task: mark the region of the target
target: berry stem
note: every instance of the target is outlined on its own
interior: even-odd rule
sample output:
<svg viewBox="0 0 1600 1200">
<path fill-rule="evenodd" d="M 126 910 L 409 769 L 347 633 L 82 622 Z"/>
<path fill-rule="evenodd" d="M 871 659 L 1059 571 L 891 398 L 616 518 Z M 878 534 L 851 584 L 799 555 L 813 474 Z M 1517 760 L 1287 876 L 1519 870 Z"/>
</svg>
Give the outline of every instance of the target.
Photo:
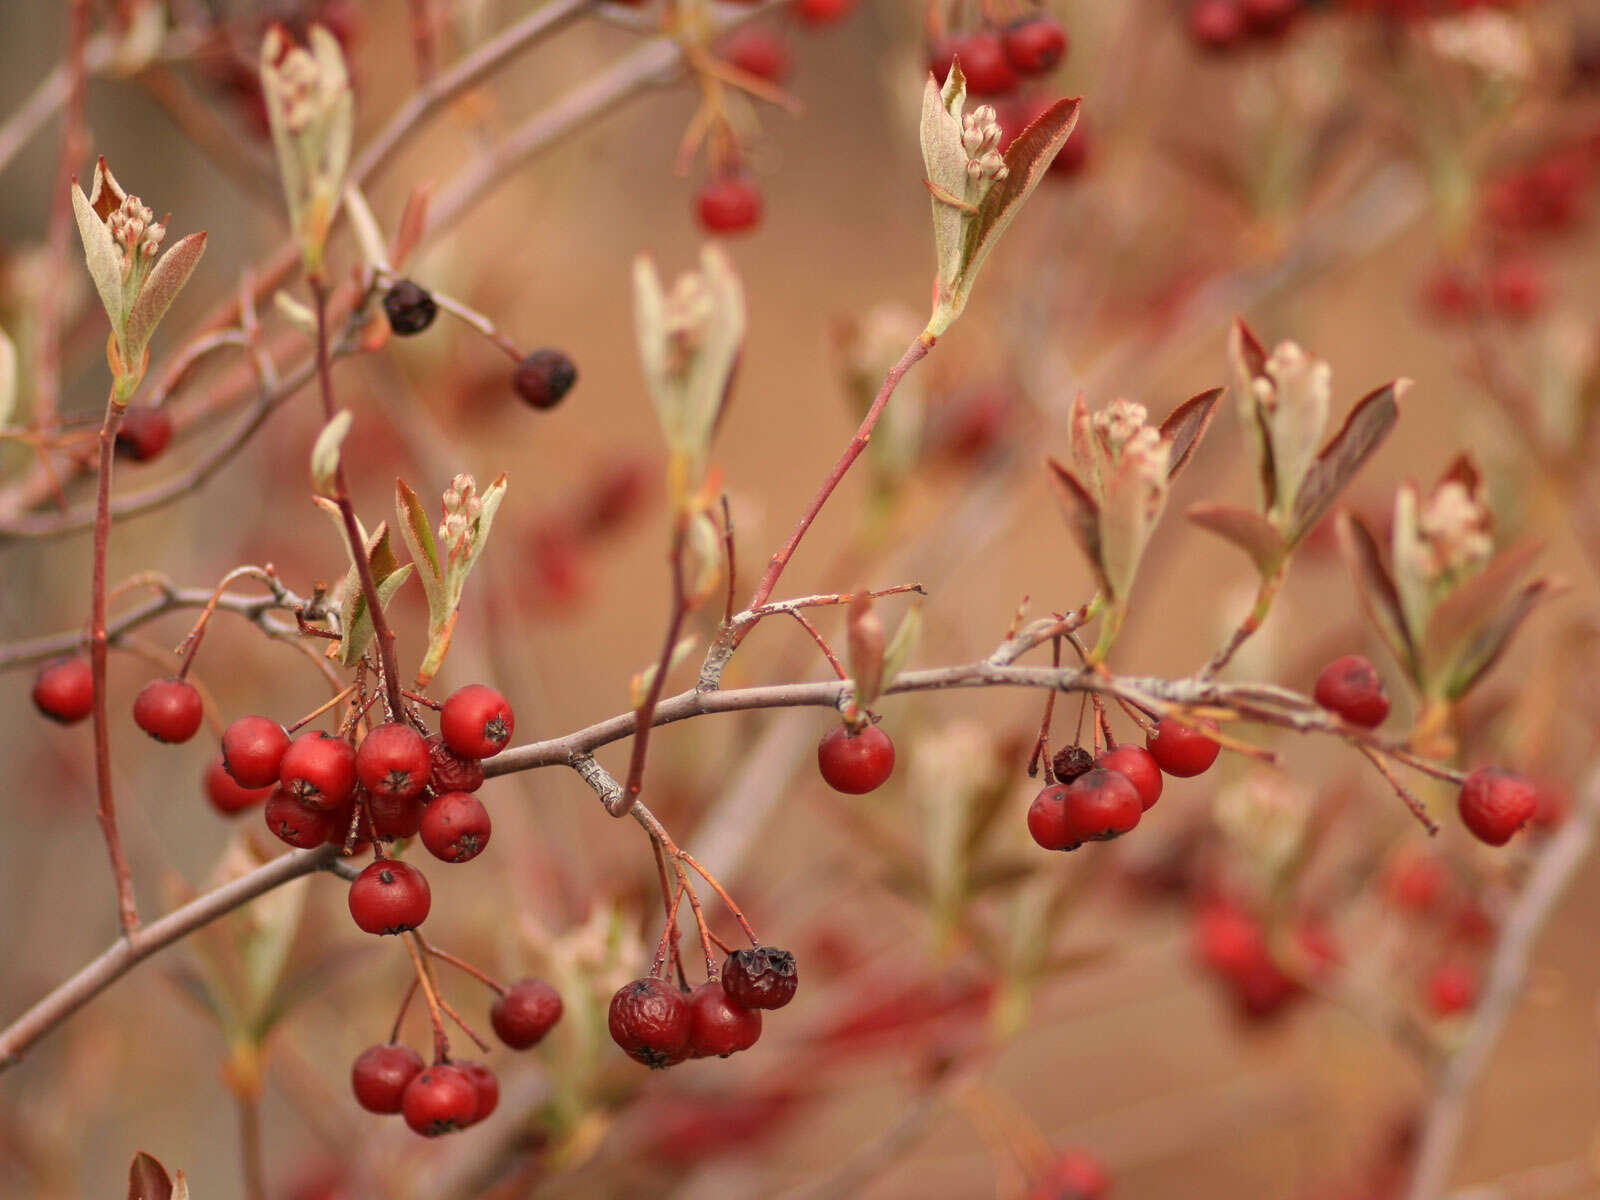
<svg viewBox="0 0 1600 1200">
<path fill-rule="evenodd" d="M 431 699 L 421 694 L 402 688 L 401 693 L 405 698 L 435 711 L 440 711 L 443 707 L 443 703 Z"/>
<path fill-rule="evenodd" d="M 634 741 L 627 780 L 615 807 L 611 810 L 613 816 L 625 816 L 633 807 L 642 789 L 651 720 L 661 698 L 674 651 L 677 645 L 687 611 L 687 601 L 684 582 L 683 553 L 687 536 L 687 520 L 680 516 L 674 532 L 670 554 L 670 565 L 672 581 L 672 609 L 656 668 L 645 699 L 636 709 L 635 718 L 640 734 Z"/>
<path fill-rule="evenodd" d="M 357 687 L 356 683 L 351 683 L 311 711 L 293 723 L 285 727 L 286 731 L 291 734 L 299 730 L 329 711 L 355 692 Z"/>
<path fill-rule="evenodd" d="M 417 945 L 417 936 L 413 930 L 399 934 L 411 958 L 416 974 L 416 980 L 423 992 L 429 1011 L 433 1032 L 435 1062 L 448 1060 L 449 1054 L 449 1044 L 439 999 L 430 970 Z"/>
<path fill-rule="evenodd" d="M 1227 641 L 1197 675 L 1203 680 L 1210 679 L 1227 666 L 1241 646 L 1259 629 L 1269 613 L 1273 603 L 1287 575 L 1288 561 L 1287 556 L 1274 570 L 1263 576 L 1253 607 Z"/>
<path fill-rule="evenodd" d="M 219 580 L 197 619 L 175 652 L 183 654 L 183 661 L 176 675 L 180 679 L 186 678 L 191 668 L 210 620 L 228 584 L 241 577 L 257 577 L 271 584 L 273 579 L 265 570 L 252 566 L 241 566 L 230 571 Z"/>
<path fill-rule="evenodd" d="M 457 956 L 429 943 L 425 937 L 419 933 L 418 940 L 429 954 L 446 962 L 473 977 L 498 994 L 505 995 L 508 989 L 484 972 Z"/>
<path fill-rule="evenodd" d="M 845 681 L 849 680 L 849 674 L 843 667 L 821 633 L 809 619 L 798 609 L 788 609 L 787 611 L 803 628 L 816 644 L 839 679 Z"/>
<path fill-rule="evenodd" d="M 699 874 L 720 898 L 753 945 L 759 947 L 761 942 L 740 908 L 720 882 L 689 853 L 674 846 L 673 851 L 678 858 Z"/>
<path fill-rule="evenodd" d="M 413 978 L 404 994 L 391 1029 L 390 1044 L 395 1044 L 399 1042 L 400 1033 L 404 1018 L 418 987 L 418 980 Z"/>
<path fill-rule="evenodd" d="M 729 500 L 725 491 L 720 498 L 726 577 L 726 592 L 723 625 L 726 626 L 732 623 L 737 591 L 737 566 L 734 529 Z"/>
<path fill-rule="evenodd" d="M 1054 776 L 1048 751 L 1048 742 L 1056 698 L 1059 693 L 1053 690 L 1048 693 L 1044 707 L 1039 731 L 1029 763 L 1028 773 L 1031 778 L 1036 772 L 1042 759 L 1046 784 L 1054 784 Z M 1061 642 L 1058 636 L 1052 639 L 1052 666 L 1059 668 L 1061 655 Z"/>
<path fill-rule="evenodd" d="M 268 1192 L 266 1186 L 262 1150 L 259 1098 L 254 1092 L 241 1091 L 236 1095 L 241 1151 L 241 1162 L 246 1200 L 267 1200 Z"/>
<path fill-rule="evenodd" d="M 1431 818 L 1421 800 L 1405 786 L 1391 770 L 1378 753 L 1367 745 L 1357 745 L 1360 751 L 1383 776 L 1419 823 L 1423 826 L 1430 836 L 1436 836 L 1440 830 L 1438 823 Z"/>
</svg>

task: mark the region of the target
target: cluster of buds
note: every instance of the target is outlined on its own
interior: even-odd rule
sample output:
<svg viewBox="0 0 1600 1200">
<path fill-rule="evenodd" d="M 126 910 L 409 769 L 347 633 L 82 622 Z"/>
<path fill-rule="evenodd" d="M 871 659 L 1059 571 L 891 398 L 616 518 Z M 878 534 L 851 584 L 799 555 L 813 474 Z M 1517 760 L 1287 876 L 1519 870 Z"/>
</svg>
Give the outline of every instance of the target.
<svg viewBox="0 0 1600 1200">
<path fill-rule="evenodd" d="M 261 70 L 263 92 L 293 228 L 308 274 L 320 274 L 326 240 L 338 205 L 352 140 L 353 102 L 348 72 L 337 39 L 320 25 L 311 26 L 308 48 L 291 46 L 283 29 L 273 26 L 262 45 Z"/>
<path fill-rule="evenodd" d="M 1392 538 L 1392 555 L 1397 589 L 1407 625 L 1414 631 L 1425 631 L 1432 612 L 1441 601 L 1484 569 L 1493 554 L 1493 515 L 1480 497 L 1481 479 L 1472 463 L 1464 457 L 1439 481 L 1425 499 L 1414 482 L 1403 483 L 1396 493 Z"/>
<path fill-rule="evenodd" d="M 452 563 L 469 552 L 475 527 L 482 514 L 482 502 L 477 493 L 477 485 L 472 475 L 463 473 L 456 476 L 443 494 L 442 503 L 444 516 L 439 528 L 439 536 L 447 550 L 448 557 Z"/>
<path fill-rule="evenodd" d="M 1238 381 L 1238 402 L 1241 421 L 1247 432 L 1257 462 L 1262 510 L 1280 533 L 1286 533 L 1293 519 L 1298 492 L 1315 458 L 1330 413 L 1332 368 L 1291 341 L 1282 342 L 1266 357 L 1241 323 L 1234 329 L 1232 356 Z"/>
<path fill-rule="evenodd" d="M 1524 84 L 1531 79 L 1536 68 L 1536 57 L 1526 24 L 1508 13 L 1480 9 L 1430 23 L 1427 36 L 1432 49 L 1440 58 L 1457 63 L 1490 80 L 1514 86 Z"/>
<path fill-rule="evenodd" d="M 980 201 L 992 183 L 1004 180 L 1009 174 L 1009 170 L 998 148 L 1002 137 L 1002 131 L 994 108 L 984 104 L 963 116 L 962 144 L 968 156 L 966 170 L 969 183 L 967 200 L 972 203 Z"/>
</svg>

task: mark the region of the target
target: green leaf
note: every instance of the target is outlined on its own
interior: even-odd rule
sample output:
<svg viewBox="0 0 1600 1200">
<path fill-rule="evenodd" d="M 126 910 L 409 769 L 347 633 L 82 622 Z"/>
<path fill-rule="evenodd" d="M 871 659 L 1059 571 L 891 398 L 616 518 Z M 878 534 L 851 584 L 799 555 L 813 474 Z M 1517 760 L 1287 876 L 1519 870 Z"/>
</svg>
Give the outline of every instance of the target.
<svg viewBox="0 0 1600 1200">
<path fill-rule="evenodd" d="M 161 257 L 145 280 L 127 316 L 124 334 L 124 351 L 129 359 L 136 362 L 140 357 L 155 329 L 178 294 L 191 276 L 205 249 L 207 233 L 200 232 L 188 235 L 176 243 Z"/>
<path fill-rule="evenodd" d="M 1244 551 L 1251 559 L 1261 576 L 1266 576 L 1277 570 L 1288 547 L 1268 519 L 1253 510 L 1225 505 L 1197 504 L 1190 507 L 1185 514 L 1191 522 L 1226 539 Z"/>
<path fill-rule="evenodd" d="M 362 192 L 354 182 L 348 182 L 344 189 L 344 205 L 363 255 L 368 264 L 376 268 L 385 269 L 389 267 L 386 245 L 376 219 Z"/>
<path fill-rule="evenodd" d="M 965 78 L 958 63 L 952 65 L 942 89 L 930 74 L 925 86 L 920 131 L 926 183 L 932 196 L 932 214 L 939 288 L 941 293 L 954 290 L 962 268 L 964 206 L 960 201 L 967 187 L 967 152 L 963 149 L 961 111 L 965 97 Z"/>
<path fill-rule="evenodd" d="M 316 493 L 323 496 L 331 496 L 335 490 L 342 444 L 348 434 L 353 422 L 353 416 L 349 410 L 341 410 L 323 427 L 314 443 L 310 459 L 312 484 Z"/>
<path fill-rule="evenodd" d="M 268 1031 L 259 1025 L 261 1017 L 269 1011 L 301 923 L 309 880 L 302 877 L 259 898 L 247 910 L 249 925 L 242 949 L 248 998 L 257 1041 Z"/>
<path fill-rule="evenodd" d="M 397 524 L 411 559 L 416 567 L 429 602 L 430 628 L 441 624 L 448 615 L 445 604 L 446 590 L 432 525 L 418 496 L 403 480 L 396 478 L 396 506 Z"/>
<path fill-rule="evenodd" d="M 1506 604 L 1488 621 L 1477 629 L 1475 636 L 1459 649 L 1445 680 L 1445 694 L 1452 699 L 1458 699 L 1474 686 L 1494 665 L 1505 651 L 1518 628 L 1540 601 L 1559 589 L 1551 580 L 1539 579 L 1529 583 Z"/>
<path fill-rule="evenodd" d="M 919 596 L 910 604 L 891 638 L 883 656 L 882 685 L 887 690 L 905 669 L 914 653 L 922 633 L 922 602 Z"/>
<path fill-rule="evenodd" d="M 1354 406 L 1344 424 L 1306 470 L 1296 495 L 1287 538 L 1292 546 L 1316 525 L 1349 481 L 1386 438 L 1398 419 L 1398 400 L 1411 386 L 1411 380 L 1399 379 L 1368 394 Z"/>
<path fill-rule="evenodd" d="M 120 339 L 125 321 L 122 259 L 106 222 L 98 215 L 80 186 L 74 181 L 71 187 L 71 198 L 74 214 L 84 249 L 88 269 L 111 325 Z"/>
<path fill-rule="evenodd" d="M 370 644 L 375 632 L 374 626 L 358 584 L 355 592 L 356 602 L 353 607 L 351 624 L 340 645 L 340 660 L 343 665 L 350 666 L 357 662 Z M 410 563 L 400 567 L 377 583 L 377 590 L 380 606 L 386 610 L 390 600 L 414 571 Z"/>
<path fill-rule="evenodd" d="M 17 358 L 14 344 L 3 328 L 0 328 L 0 427 L 9 423 L 15 411 L 17 395 Z"/>
<path fill-rule="evenodd" d="M 631 705 L 636 709 L 642 706 L 655 680 L 660 663 L 653 663 L 633 677 L 630 690 Z M 668 673 L 684 662 L 693 651 L 698 643 L 698 638 L 691 634 L 680 639 L 673 648 L 667 662 Z"/>
</svg>

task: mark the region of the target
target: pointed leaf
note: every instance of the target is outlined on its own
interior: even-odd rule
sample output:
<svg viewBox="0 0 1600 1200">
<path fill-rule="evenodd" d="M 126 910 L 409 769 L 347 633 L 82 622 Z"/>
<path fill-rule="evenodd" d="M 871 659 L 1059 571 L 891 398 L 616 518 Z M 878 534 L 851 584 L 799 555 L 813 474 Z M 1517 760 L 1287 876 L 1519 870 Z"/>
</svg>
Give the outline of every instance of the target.
<svg viewBox="0 0 1600 1200">
<path fill-rule="evenodd" d="M 1160 424 L 1160 435 L 1171 445 L 1168 478 L 1173 478 L 1185 467 L 1211 423 L 1219 401 L 1225 390 L 1219 387 L 1197 394 L 1181 404 Z"/>
<path fill-rule="evenodd" d="M 359 584 L 356 589 L 356 603 L 353 607 L 351 624 L 340 645 L 340 661 L 348 667 L 358 661 L 376 633 Z M 390 600 L 413 572 L 412 564 L 407 563 L 386 576 L 377 583 L 377 591 L 380 605 L 386 610 Z"/>
<path fill-rule="evenodd" d="M 172 1200 L 190 1200 L 190 1194 L 185 1174 L 181 1169 L 177 1171 L 177 1176 L 172 1195 Z"/>
<path fill-rule="evenodd" d="M 1480 629 L 1477 635 L 1459 656 L 1446 681 L 1446 695 L 1453 700 L 1461 697 L 1493 667 L 1508 646 L 1520 625 L 1545 596 L 1559 590 L 1549 579 L 1537 579 L 1526 585 L 1496 617 Z"/>
<path fill-rule="evenodd" d="M 1398 400 L 1411 386 L 1411 380 L 1399 379 L 1372 392 L 1357 402 L 1342 426 L 1309 467 L 1298 490 L 1287 537 L 1291 544 L 1297 542 L 1320 520 L 1345 486 L 1388 435 L 1398 418 Z"/>
<path fill-rule="evenodd" d="M 864 590 L 856 594 L 849 607 L 847 626 L 849 668 L 855 686 L 856 702 L 863 707 L 870 707 L 881 694 L 887 637 L 882 621 L 875 611 L 870 595 Z"/>
<path fill-rule="evenodd" d="M 963 147 L 960 113 L 965 94 L 964 76 L 958 64 L 952 64 L 943 90 L 930 74 L 925 86 L 920 129 L 920 139 L 925 171 L 925 181 L 932 196 L 932 213 L 939 289 L 941 293 L 953 288 L 961 270 L 963 206 L 959 201 L 967 186 L 967 155 Z"/>
<path fill-rule="evenodd" d="M 96 212 L 89 199 L 75 181 L 71 188 L 71 200 L 89 271 L 113 329 L 120 334 L 124 324 L 122 258 L 106 223 Z"/>
<path fill-rule="evenodd" d="M 1255 511 L 1231 506 L 1195 503 L 1185 514 L 1190 521 L 1228 540 L 1245 552 L 1263 576 L 1271 575 L 1281 564 L 1287 548 L 1274 526 L 1264 517 Z"/>
<path fill-rule="evenodd" d="M 344 189 L 344 205 L 364 258 L 374 268 L 387 269 L 389 265 L 385 243 L 376 218 L 359 187 L 353 182 L 348 182 Z"/>
<path fill-rule="evenodd" d="M 291 324 L 302 333 L 312 337 L 316 336 L 317 328 L 316 318 L 312 310 L 282 290 L 274 292 L 274 305 Z"/>
<path fill-rule="evenodd" d="M 0 327 L 0 426 L 4 426 L 10 422 L 15 410 L 17 394 L 17 362 L 14 344 L 4 330 Z"/>
<path fill-rule="evenodd" d="M 130 1165 L 129 1174 L 128 1200 L 172 1200 L 174 1186 L 165 1168 L 157 1159 L 145 1152 L 141 1151 L 134 1155 Z"/>
<path fill-rule="evenodd" d="M 439 562 L 433 528 L 418 496 L 403 480 L 396 478 L 396 507 L 397 523 L 411 559 L 416 567 L 429 602 L 431 628 L 438 625 L 449 615 L 445 610 L 445 582 Z"/>
<path fill-rule="evenodd" d="M 1368 618 L 1399 664 L 1414 684 L 1420 683 L 1416 651 L 1411 639 L 1396 586 L 1383 561 L 1377 542 L 1364 523 L 1352 513 L 1344 512 L 1339 515 L 1336 529 L 1340 548 Z"/>
<path fill-rule="evenodd" d="M 1052 457 L 1047 460 L 1048 475 L 1067 521 L 1069 530 L 1087 559 L 1098 583 L 1109 591 L 1105 570 L 1102 564 L 1098 506 L 1094 498 L 1079 480 Z"/>
<path fill-rule="evenodd" d="M 1234 358 L 1242 373 L 1249 378 L 1264 376 L 1266 372 L 1267 353 L 1264 346 L 1241 318 L 1236 318 L 1231 331 L 1230 346 Z"/>
<path fill-rule="evenodd" d="M 1493 622 L 1507 603 L 1519 580 L 1525 575 L 1542 548 L 1539 542 L 1525 541 L 1499 552 L 1477 573 L 1454 588 L 1431 611 L 1423 638 L 1423 661 L 1441 666 L 1456 656 L 1461 643 L 1475 638 L 1482 627 Z"/>
<path fill-rule="evenodd" d="M 314 443 L 310 460 L 313 489 L 321 496 L 330 496 L 334 493 L 339 469 L 342 444 L 348 434 L 353 422 L 353 414 L 348 410 L 341 410 L 323 427 Z"/>
<path fill-rule="evenodd" d="M 137 359 L 164 315 L 193 272 L 205 249 L 207 233 L 201 232 L 186 236 L 170 248 L 154 266 L 127 315 L 125 349 L 131 358 Z"/>
<path fill-rule="evenodd" d="M 922 627 L 921 601 L 919 597 L 911 603 L 884 652 L 883 677 L 883 686 L 886 690 L 906 668 L 920 639 Z"/>
</svg>

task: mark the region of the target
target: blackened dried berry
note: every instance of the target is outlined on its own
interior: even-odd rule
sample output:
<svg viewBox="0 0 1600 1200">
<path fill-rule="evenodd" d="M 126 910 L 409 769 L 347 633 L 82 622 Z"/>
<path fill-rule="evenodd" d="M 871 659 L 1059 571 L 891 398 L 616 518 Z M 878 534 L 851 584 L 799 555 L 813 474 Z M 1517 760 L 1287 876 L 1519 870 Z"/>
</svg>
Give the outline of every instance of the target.
<svg viewBox="0 0 1600 1200">
<path fill-rule="evenodd" d="M 1052 769 L 1059 783 L 1068 784 L 1085 774 L 1094 767 L 1094 759 L 1092 754 L 1082 746 L 1073 745 L 1059 749 L 1052 758 Z"/>
<path fill-rule="evenodd" d="M 576 382 L 577 372 L 575 365 L 565 353 L 556 349 L 545 348 L 533 351 L 521 360 L 513 373 L 513 386 L 518 395 L 531 406 L 540 409 L 550 409 L 562 400 Z"/>
<path fill-rule="evenodd" d="M 421 333 L 431 325 L 437 313 L 437 305 L 431 294 L 410 280 L 400 280 L 389 289 L 383 300 L 383 306 L 392 331 L 396 336 L 408 336 Z"/>
</svg>

